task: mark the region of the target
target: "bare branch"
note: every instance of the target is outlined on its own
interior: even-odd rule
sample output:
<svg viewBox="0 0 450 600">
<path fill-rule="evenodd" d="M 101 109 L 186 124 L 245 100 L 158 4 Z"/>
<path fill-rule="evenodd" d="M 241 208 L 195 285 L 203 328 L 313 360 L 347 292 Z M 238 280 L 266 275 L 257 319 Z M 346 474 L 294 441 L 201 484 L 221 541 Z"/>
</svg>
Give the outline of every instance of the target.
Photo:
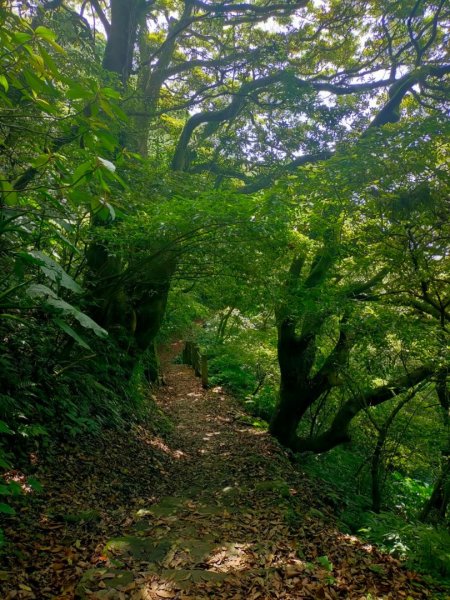
<svg viewBox="0 0 450 600">
<path fill-rule="evenodd" d="M 101 22 L 104 28 L 107 35 L 109 34 L 111 27 L 111 25 L 106 16 L 100 4 L 99 0 L 90 0 L 91 6 L 95 11 Z"/>
</svg>

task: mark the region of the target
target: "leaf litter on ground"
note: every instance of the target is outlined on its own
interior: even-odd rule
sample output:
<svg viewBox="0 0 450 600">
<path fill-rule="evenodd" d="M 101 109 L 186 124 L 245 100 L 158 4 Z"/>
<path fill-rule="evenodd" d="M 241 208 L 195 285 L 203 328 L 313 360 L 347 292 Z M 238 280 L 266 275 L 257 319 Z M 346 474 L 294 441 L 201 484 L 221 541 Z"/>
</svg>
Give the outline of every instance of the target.
<svg viewBox="0 0 450 600">
<path fill-rule="evenodd" d="M 190 368 L 168 361 L 179 346 L 165 354 L 166 384 L 156 392 L 158 405 L 173 422 L 173 429 L 161 437 L 145 426 L 131 427 L 129 432 L 107 431 L 99 438 L 86 436 L 54 448 L 35 466 L 33 474 L 43 485 L 43 490 L 17 502 L 16 515 L 8 517 L 5 528 L 8 543 L 0 573 L 0 598 L 7 600 L 75 599 L 155 600 L 159 598 L 237 600 L 308 599 L 409 600 L 444 597 L 444 591 L 427 586 L 418 575 L 403 568 L 397 560 L 353 536 L 342 533 L 337 528 L 333 502 L 328 503 L 326 488 L 311 480 L 291 464 L 285 451 L 265 432 L 248 424 L 238 403 L 220 388 L 204 390 Z"/>
</svg>

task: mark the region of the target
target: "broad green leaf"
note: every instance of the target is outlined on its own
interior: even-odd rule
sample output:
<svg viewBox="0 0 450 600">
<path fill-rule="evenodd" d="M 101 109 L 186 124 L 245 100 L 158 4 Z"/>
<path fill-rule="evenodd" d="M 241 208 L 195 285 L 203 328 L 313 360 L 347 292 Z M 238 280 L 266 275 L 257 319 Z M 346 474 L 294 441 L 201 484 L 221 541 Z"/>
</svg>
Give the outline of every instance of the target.
<svg viewBox="0 0 450 600">
<path fill-rule="evenodd" d="M 0 85 L 2 85 L 6 92 L 8 91 L 9 87 L 8 81 L 6 77 L 4 75 L 0 75 Z"/>
<path fill-rule="evenodd" d="M 43 491 L 43 486 L 39 481 L 39 480 L 34 477 L 28 477 L 27 482 L 27 483 L 34 491 L 39 492 Z"/>
<path fill-rule="evenodd" d="M 28 33 L 22 32 L 14 32 L 11 34 L 14 41 L 19 44 L 24 44 L 32 39 L 32 35 Z"/>
<path fill-rule="evenodd" d="M 10 481 L 8 484 L 8 486 L 10 490 L 11 495 L 16 496 L 18 496 L 22 494 L 22 490 L 21 486 L 18 482 L 14 481 Z"/>
<path fill-rule="evenodd" d="M 32 298 L 41 298 L 46 300 L 48 298 L 54 298 L 54 299 L 58 298 L 57 294 L 53 290 L 46 286 L 42 284 L 31 284 L 26 291 L 28 295 Z"/>
<path fill-rule="evenodd" d="M 112 174 L 113 178 L 119 182 L 124 189 L 129 189 L 129 186 L 116 172 Z"/>
<path fill-rule="evenodd" d="M 114 113 L 110 104 L 104 99 L 100 97 L 99 100 L 99 104 L 100 106 L 107 115 L 113 119 L 114 117 Z"/>
<path fill-rule="evenodd" d="M 44 60 L 42 56 L 33 52 L 30 55 L 31 60 L 39 71 L 43 73 L 45 70 L 45 65 Z"/>
<path fill-rule="evenodd" d="M 56 38 L 56 34 L 51 30 L 46 27 L 42 26 L 39 26 L 34 30 L 36 35 L 48 41 L 54 41 Z"/>
<path fill-rule="evenodd" d="M 44 274 L 52 281 L 79 295 L 82 291 L 81 286 L 77 283 L 74 280 L 55 260 L 40 251 L 31 251 L 27 253 L 41 264 L 39 265 Z"/>
<path fill-rule="evenodd" d="M 99 337 L 104 338 L 108 335 L 107 331 L 100 326 L 93 320 L 87 315 L 68 303 L 60 299 L 48 298 L 47 303 L 56 308 L 61 310 L 66 313 L 71 315 L 84 327 L 91 330 Z"/>
<path fill-rule="evenodd" d="M 74 318 L 84 327 L 90 329 L 99 337 L 104 338 L 108 336 L 108 332 L 94 321 L 87 315 L 72 305 L 58 297 L 56 293 L 46 286 L 39 284 L 32 284 L 27 289 L 27 294 L 33 298 L 41 298 L 49 305 L 60 311 L 64 314 L 70 315 Z"/>
<path fill-rule="evenodd" d="M 18 289 L 24 286 L 26 284 L 24 283 L 20 283 L 20 284 L 12 286 L 9 288 L 1 292 L 0 293 L 0 300 L 6 298 L 11 295 Z"/>
<path fill-rule="evenodd" d="M 12 184 L 12 183 L 6 180 L 1 181 L 2 193 L 4 203 L 8 206 L 13 206 L 17 204 L 17 193 Z"/>
<path fill-rule="evenodd" d="M 80 256 L 82 256 L 82 252 L 67 238 L 58 231 L 55 231 L 55 235 L 67 246 L 74 252 Z"/>
<path fill-rule="evenodd" d="M 107 88 L 102 88 L 101 93 L 105 96 L 110 98 L 119 99 L 120 99 L 120 93 L 112 88 L 106 87 Z"/>
<path fill-rule="evenodd" d="M 74 206 L 78 206 L 84 204 L 88 204 L 90 200 L 90 196 L 86 192 L 86 191 L 75 188 L 71 188 L 67 193 L 68 197 L 70 201 Z"/>
<path fill-rule="evenodd" d="M 93 91 L 77 83 L 71 82 L 68 90 L 66 96 L 70 99 L 91 99 L 93 96 Z"/>
<path fill-rule="evenodd" d="M 38 168 L 48 163 L 50 158 L 50 155 L 46 154 L 40 154 L 32 163 L 32 167 L 34 168 Z"/>
<path fill-rule="evenodd" d="M 128 117 L 126 113 L 116 104 L 111 104 L 111 109 L 115 115 L 117 117 L 123 121 L 126 122 L 128 121 Z"/>
<path fill-rule="evenodd" d="M 4 503 L 0 503 L 0 513 L 6 514 L 9 515 L 15 515 L 16 513 L 15 509 L 8 505 Z"/>
<path fill-rule="evenodd" d="M 104 179 L 102 175 L 102 173 L 100 169 L 96 171 L 98 181 L 99 181 L 101 189 L 109 194 L 111 193 L 111 189 L 110 188 Z"/>
<path fill-rule="evenodd" d="M 43 48 L 42 49 L 41 47 L 40 52 L 48 69 L 54 76 L 59 78 L 60 76 L 58 68 L 51 55 Z"/>
<path fill-rule="evenodd" d="M 95 140 L 97 144 L 99 140 L 101 144 L 107 151 L 113 152 L 117 145 L 117 139 L 111 133 L 104 131 L 99 131 L 95 134 L 98 139 Z"/>
<path fill-rule="evenodd" d="M 58 108 L 54 105 L 41 98 L 36 98 L 35 102 L 43 111 L 49 114 L 53 114 L 55 115 L 59 113 Z"/>
<path fill-rule="evenodd" d="M 6 313 L 0 313 L 0 319 L 7 319 L 16 321 L 20 322 L 24 324 L 28 324 L 28 322 L 26 320 L 15 315 L 10 314 Z"/>
<path fill-rule="evenodd" d="M 9 469 L 11 468 L 11 464 L 6 460 L 2 457 L 0 455 L 0 467 L 4 468 L 5 469 Z"/>
<path fill-rule="evenodd" d="M 46 40 L 52 47 L 53 49 L 62 54 L 67 54 L 66 50 L 55 41 L 53 40 Z M 43 50 L 41 47 L 41 54 Z"/>
<path fill-rule="evenodd" d="M 65 322 L 60 319 L 54 319 L 54 322 L 66 333 L 70 336 L 82 347 L 86 349 L 91 350 L 90 346 L 84 341 L 82 337 Z"/>
<path fill-rule="evenodd" d="M 0 420 L 0 433 L 12 434 L 14 433 L 7 424 L 2 420 Z"/>
<path fill-rule="evenodd" d="M 82 183 L 85 176 L 93 171 L 93 166 L 91 161 L 86 161 L 78 166 L 75 171 L 72 177 L 72 186 L 75 187 Z"/>
</svg>

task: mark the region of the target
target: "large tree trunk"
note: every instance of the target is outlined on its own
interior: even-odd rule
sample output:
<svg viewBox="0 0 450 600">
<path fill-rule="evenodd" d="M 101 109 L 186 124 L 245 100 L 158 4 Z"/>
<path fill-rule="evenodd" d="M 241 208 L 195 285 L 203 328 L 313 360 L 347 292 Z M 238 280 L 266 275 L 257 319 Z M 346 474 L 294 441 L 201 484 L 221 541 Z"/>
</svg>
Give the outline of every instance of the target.
<svg viewBox="0 0 450 600">
<path fill-rule="evenodd" d="M 103 69 L 119 74 L 120 75 L 122 83 L 126 84 L 131 72 L 134 47 L 136 40 L 136 34 L 138 21 L 140 12 L 146 4 L 140 0 L 111 0 L 110 4 L 111 12 L 111 21 L 107 37 L 107 42 L 103 60 Z"/>
<path fill-rule="evenodd" d="M 148 360 L 144 370 L 148 380 L 157 381 L 158 362 L 155 346 L 155 339 L 164 317 L 171 278 L 175 269 L 174 255 L 162 255 L 156 260 L 147 265 L 145 274 L 142 265 L 129 265 L 125 272 L 121 259 L 110 254 L 107 245 L 93 242 L 87 250 L 87 260 L 90 271 L 90 287 L 94 303 L 93 310 L 96 320 L 106 328 L 124 351 L 123 364 L 124 370 L 131 376 L 135 366 L 146 355 Z M 141 62 L 147 62 L 147 69 L 141 69 L 140 83 L 143 87 L 149 72 L 147 48 L 145 38 L 147 30 L 145 22 L 145 12 L 150 5 L 143 0 L 111 0 L 111 21 L 107 29 L 107 42 L 103 62 L 104 69 L 119 74 L 125 87 L 131 74 L 134 49 L 136 43 L 138 27 L 141 27 L 141 53 Z M 123 138 L 127 137 L 133 147 L 138 146 L 144 156 L 146 152 L 146 141 L 148 137 L 148 121 L 144 128 L 140 125 L 138 133 L 123 132 Z M 102 224 L 94 222 L 94 227 Z M 142 71 L 146 72 L 143 80 Z"/>
<path fill-rule="evenodd" d="M 297 428 L 300 421 L 306 411 L 318 397 L 318 392 L 310 378 L 310 371 L 315 357 L 315 338 L 312 334 L 305 337 L 296 336 L 294 323 L 287 319 L 280 324 L 278 332 L 278 358 L 280 369 L 280 386 L 278 403 L 268 431 L 282 444 L 292 448 L 295 444 Z"/>
<path fill-rule="evenodd" d="M 303 323 L 300 327 L 302 319 L 293 318 L 290 314 L 289 302 L 298 292 L 298 288 L 305 262 L 305 255 L 298 255 L 292 261 L 286 281 L 286 303 L 279 306 L 277 311 L 278 327 L 278 342 L 277 353 L 280 370 L 280 386 L 278 402 L 268 431 L 282 444 L 294 450 L 297 440 L 297 428 L 304 414 L 329 386 L 327 379 L 318 375 L 311 375 L 316 355 L 316 338 L 324 319 L 324 313 L 317 312 L 303 318 Z M 308 275 L 300 285 L 304 288 L 309 289 L 322 282 L 332 262 L 332 252 L 325 246 L 316 255 L 309 270 Z M 297 325 L 301 330 L 301 334 L 296 333 Z"/>
<path fill-rule="evenodd" d="M 148 141 L 150 128 L 156 112 L 162 87 L 168 76 L 168 69 L 176 49 L 179 35 L 189 23 L 193 6 L 192 2 L 186 2 L 183 11 L 178 21 L 171 17 L 166 38 L 160 47 L 156 62 L 153 56 L 153 64 L 150 64 L 152 57 L 152 50 L 149 45 L 148 38 L 148 28 L 145 18 L 140 20 L 139 29 L 139 39 L 140 71 L 138 79 L 139 114 L 134 117 L 136 144 L 137 152 L 145 158 L 148 154 Z"/>
<path fill-rule="evenodd" d="M 444 521 L 450 501 L 450 456 L 444 456 L 442 460 L 442 465 L 440 474 L 435 483 L 432 494 L 429 500 L 427 501 L 420 514 L 420 520 L 425 522 L 430 521 Z"/>
</svg>

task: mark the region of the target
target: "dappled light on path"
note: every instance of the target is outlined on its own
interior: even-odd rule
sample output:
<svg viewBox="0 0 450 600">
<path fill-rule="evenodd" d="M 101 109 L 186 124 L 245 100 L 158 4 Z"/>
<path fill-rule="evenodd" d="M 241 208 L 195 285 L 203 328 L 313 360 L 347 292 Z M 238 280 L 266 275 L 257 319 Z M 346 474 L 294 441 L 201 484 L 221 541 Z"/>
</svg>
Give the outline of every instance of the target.
<svg viewBox="0 0 450 600">
<path fill-rule="evenodd" d="M 199 600 L 209 598 L 220 600 L 284 600 L 354 598 L 359 600 L 431 597 L 414 575 L 401 569 L 395 560 L 364 544 L 356 537 L 338 532 L 331 506 L 327 504 L 327 489 L 320 489 L 291 465 L 284 451 L 266 432 L 251 426 L 248 418 L 234 400 L 220 388 L 205 391 L 190 369 L 179 364 L 166 367 L 166 385 L 158 391 L 158 403 L 175 425 L 163 439 L 155 438 L 150 444 L 172 459 L 163 472 L 174 484 L 174 494 L 146 504 L 133 514 L 126 528 L 104 545 L 100 566 L 85 573 L 77 588 L 77 597 L 81 600 L 134 600 L 170 598 L 177 600 Z"/>
<path fill-rule="evenodd" d="M 132 426 L 127 436 L 119 432 L 105 432 L 102 438 L 80 439 L 75 446 L 62 446 L 53 463 L 40 464 L 37 475 L 44 486 L 42 495 L 30 494 L 37 501 L 21 513 L 15 524 L 17 531 L 17 558 L 10 562 L 10 578 L 4 600 L 158 600 L 165 598 L 176 600 L 335 600 L 339 599 L 382 600 L 437 598 L 414 574 L 401 568 L 396 560 L 356 537 L 340 532 L 334 515 L 336 499 L 323 482 L 312 481 L 291 464 L 284 450 L 261 428 L 252 426 L 253 421 L 222 388 L 205 390 L 189 368 L 178 364 L 167 364 L 165 371 L 166 384 L 157 391 L 158 416 L 165 427 Z M 12 527 L 6 533 L 14 540 Z"/>
</svg>

